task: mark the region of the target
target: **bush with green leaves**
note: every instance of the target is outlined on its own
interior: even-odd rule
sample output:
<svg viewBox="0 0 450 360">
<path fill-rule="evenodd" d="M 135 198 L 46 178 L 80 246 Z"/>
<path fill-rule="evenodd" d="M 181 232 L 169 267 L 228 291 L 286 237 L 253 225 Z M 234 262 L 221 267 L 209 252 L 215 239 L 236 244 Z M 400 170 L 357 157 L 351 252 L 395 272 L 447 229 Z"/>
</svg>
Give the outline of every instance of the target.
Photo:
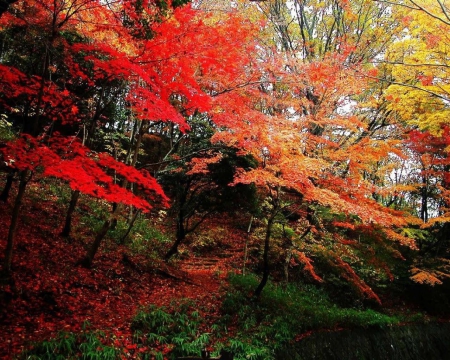
<svg viewBox="0 0 450 360">
<path fill-rule="evenodd" d="M 233 274 L 230 278 L 230 288 L 223 303 L 223 322 L 222 326 L 226 327 L 232 324 L 238 328 L 237 336 L 227 341 L 226 347 L 234 352 L 236 360 L 252 359 L 257 360 L 264 360 L 275 359 L 276 352 L 294 340 L 297 336 L 310 330 L 325 329 L 334 329 L 340 327 L 364 327 L 375 326 L 382 327 L 391 325 L 399 322 L 398 318 L 380 313 L 370 309 L 363 309 L 342 308 L 333 303 L 322 289 L 309 285 L 296 285 L 278 286 L 271 284 L 267 285 L 258 301 L 256 301 L 250 296 L 258 283 L 258 279 L 254 275 L 243 276 Z"/>
<path fill-rule="evenodd" d="M 136 221 L 130 234 L 126 241 L 126 243 L 131 250 L 133 252 L 137 254 L 144 254 L 150 258 L 161 258 L 169 245 L 173 241 L 170 237 L 156 227 L 154 225 L 150 220 L 141 215 Z"/>
<path fill-rule="evenodd" d="M 108 231 L 107 238 L 114 244 L 124 243 L 129 247 L 132 253 L 144 255 L 149 258 L 161 258 L 167 247 L 171 243 L 171 239 L 156 227 L 154 225 L 152 221 L 143 214 L 138 214 L 136 219 L 130 231 L 128 231 L 130 225 L 125 217 L 119 217 L 115 226 Z M 78 226 L 87 229 L 91 229 L 94 233 L 99 232 L 103 225 L 104 221 L 110 214 L 111 209 L 109 205 L 99 200 L 87 200 L 89 211 L 85 211 L 78 208 L 77 210 L 82 214 Z"/>
<path fill-rule="evenodd" d="M 199 329 L 202 322 L 200 314 L 196 311 L 191 310 L 191 303 L 182 302 L 176 309 L 169 309 L 152 305 L 138 312 L 132 322 L 132 328 L 134 332 L 134 340 L 138 343 L 149 347 L 151 350 L 147 353 L 143 355 L 143 359 L 153 359 L 162 360 L 166 352 L 170 351 L 170 358 L 174 359 L 180 356 L 200 355 L 203 348 L 209 343 L 210 337 L 210 333 L 200 333 Z"/>
<path fill-rule="evenodd" d="M 70 359 L 103 360 L 114 360 L 120 358 L 121 350 L 104 344 L 110 340 L 103 332 L 87 330 L 87 325 L 81 333 L 72 333 L 62 332 L 56 337 L 49 340 L 34 343 L 31 349 L 27 350 L 20 355 L 18 359 L 29 360 L 66 360 Z"/>
<path fill-rule="evenodd" d="M 9 141 L 14 139 L 16 135 L 15 131 L 14 131 L 12 122 L 8 120 L 8 117 L 4 114 L 0 114 L 0 142 L 5 141 Z"/>
</svg>

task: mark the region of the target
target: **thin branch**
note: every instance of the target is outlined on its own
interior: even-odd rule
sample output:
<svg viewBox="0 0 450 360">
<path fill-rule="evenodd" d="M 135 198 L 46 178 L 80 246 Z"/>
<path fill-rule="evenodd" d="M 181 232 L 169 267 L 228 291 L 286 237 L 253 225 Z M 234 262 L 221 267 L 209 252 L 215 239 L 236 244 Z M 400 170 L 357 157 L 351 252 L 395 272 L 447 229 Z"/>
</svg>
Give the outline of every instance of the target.
<svg viewBox="0 0 450 360">
<path fill-rule="evenodd" d="M 417 90 L 422 91 L 447 102 L 450 100 L 449 97 L 444 96 L 436 93 L 432 91 L 415 85 L 403 83 L 386 79 L 387 78 L 382 78 L 374 76 L 367 75 L 365 74 L 361 74 L 359 70 L 355 69 L 353 70 L 357 73 L 360 73 L 360 75 L 370 79 L 382 82 L 388 83 L 392 85 L 397 85 Z"/>
<path fill-rule="evenodd" d="M 404 7 L 409 9 L 421 11 L 425 12 L 426 14 L 435 19 L 445 24 L 450 26 L 450 21 L 448 21 L 434 14 L 430 11 L 416 3 L 414 0 L 408 0 L 415 6 L 408 5 L 403 3 L 399 3 L 391 1 L 381 0 L 374 0 L 374 1 L 391 5 Z M 444 10 L 444 14 L 448 19 L 448 14 Z M 438 1 L 442 8 L 443 5 Z"/>
<path fill-rule="evenodd" d="M 370 63 L 375 64 L 379 64 L 398 65 L 416 67 L 439 67 L 450 68 L 450 65 L 444 64 L 421 63 L 417 63 L 413 64 L 401 62 L 394 61 L 378 60 L 380 61 L 374 60 L 376 61 L 370 61 Z"/>
<path fill-rule="evenodd" d="M 450 25 L 450 22 L 432 13 L 428 10 L 423 7 L 424 6 L 419 5 L 413 0 L 408 0 L 419 9 L 435 19 L 442 22 L 447 25 Z"/>
<path fill-rule="evenodd" d="M 176 159 L 164 160 L 159 162 L 148 164 L 143 165 L 139 167 L 137 167 L 137 169 L 141 169 L 159 165 L 167 164 L 175 162 L 186 159 L 198 154 L 212 150 L 217 149 L 221 149 L 224 147 L 220 146 L 212 146 L 212 147 L 201 149 L 197 151 L 195 151 L 184 156 L 180 157 Z"/>
<path fill-rule="evenodd" d="M 373 0 L 376 2 L 392 5 L 397 6 L 403 7 L 414 10 L 420 10 L 419 8 L 411 6 L 406 4 L 393 2 L 394 1 L 380 0 Z"/>
</svg>

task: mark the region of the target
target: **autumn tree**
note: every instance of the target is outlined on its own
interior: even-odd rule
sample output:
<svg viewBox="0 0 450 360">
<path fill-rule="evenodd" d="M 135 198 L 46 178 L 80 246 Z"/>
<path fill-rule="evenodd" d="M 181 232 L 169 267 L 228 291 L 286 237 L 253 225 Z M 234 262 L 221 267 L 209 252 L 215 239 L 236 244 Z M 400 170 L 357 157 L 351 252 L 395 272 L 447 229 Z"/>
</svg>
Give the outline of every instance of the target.
<svg viewBox="0 0 450 360">
<path fill-rule="evenodd" d="M 284 24 L 293 24 L 288 5 L 281 2 L 257 4 L 273 23 L 275 35 L 271 40 L 263 36 L 258 55 L 261 66 L 256 66 L 253 74 L 259 77 L 257 85 L 234 90 L 229 96 L 228 104 L 239 98 L 240 105 L 232 122 L 220 122 L 220 116 L 215 119 L 225 128 L 213 137 L 214 141 L 235 146 L 243 153 L 248 152 L 260 161 L 258 168 L 246 173 L 238 174 L 234 183 L 256 184 L 266 196 L 267 204 L 263 262 L 263 278 L 254 295 L 259 296 L 269 276 L 269 254 L 272 228 L 277 218 L 288 208 L 296 208 L 307 217 L 309 205 L 317 205 L 325 207 L 336 213 L 351 214 L 362 223 L 379 223 L 390 237 L 413 246 L 413 241 L 397 234 L 392 228 L 405 223 L 400 213 L 396 213 L 378 203 L 373 194 L 377 192 L 376 186 L 367 176 L 374 164 L 400 151 L 396 146 L 396 139 L 387 142 L 383 139 L 369 136 L 374 134 L 370 126 L 351 104 L 369 88 L 370 84 L 362 74 L 367 70 L 360 63 L 362 58 L 373 56 L 377 51 L 356 55 L 357 47 L 351 42 L 362 40 L 345 38 L 353 33 L 355 22 L 350 20 L 354 14 L 355 9 L 337 2 L 308 7 L 298 12 L 299 31 L 281 26 L 283 21 L 273 15 L 287 18 Z M 310 26 L 310 36 L 319 35 L 315 42 L 308 43 L 301 35 L 301 26 Z M 373 36 L 373 27 L 361 25 L 360 36 Z M 360 12 L 361 20 L 367 18 L 363 15 L 379 10 L 362 6 L 356 9 Z M 297 194 L 293 205 L 289 200 L 289 191 Z M 303 16 L 311 15 L 311 24 L 305 25 Z M 336 266 L 344 266 L 342 260 L 337 261 Z M 296 236 L 301 240 L 305 229 Z M 367 297 L 373 296 L 373 292 L 366 292 Z M 327 44 L 319 43 L 324 39 Z M 311 46 L 317 46 L 313 52 Z"/>
<path fill-rule="evenodd" d="M 47 157 L 38 158 L 41 174 L 54 176 L 67 180 L 73 192 L 63 233 L 69 233 L 72 213 L 80 192 L 100 197 L 118 204 L 123 203 L 149 210 L 148 206 L 136 200 L 142 193 L 135 194 L 127 187 L 131 183 L 141 183 L 146 190 L 154 190 L 165 201 L 159 186 L 144 172 L 141 177 L 131 167 L 129 174 L 123 169 L 137 164 L 143 137 L 154 125 L 167 123 L 171 135 L 186 132 L 189 128 L 185 119 L 197 112 L 212 112 L 225 119 L 235 108 L 226 109 L 227 105 L 216 100 L 222 91 L 227 92 L 253 79 L 246 67 L 251 56 L 242 49 L 252 42 L 252 33 L 256 28 L 236 15 L 219 22 L 205 20 L 199 12 L 187 7 L 172 10 L 164 5 L 164 13 L 157 16 L 158 6 L 150 2 L 105 4 L 94 1 L 55 2 L 50 8 L 38 1 L 2 18 L 4 35 L 24 19 L 22 31 L 29 39 L 28 45 L 39 44 L 36 40 L 41 33 L 45 35 L 46 47 L 37 49 L 44 53 L 35 58 L 27 53 L 20 69 L 15 66 L 20 62 L 16 54 L 27 50 L 12 36 L 8 37 L 2 82 L 6 90 L 2 99 L 4 107 L 10 116 L 19 108 L 20 119 L 16 122 L 23 127 L 22 132 L 28 134 L 46 149 L 51 142 L 56 162 L 47 163 Z M 107 132 L 121 132 L 126 128 L 132 131 L 129 146 L 124 152 L 117 152 L 103 141 L 101 135 Z M 117 205 L 92 244 L 82 263 L 89 267 L 103 238 L 121 210 Z M 4 156 L 19 169 L 18 152 L 7 146 Z M 100 188 L 91 186 L 80 179 L 89 175 L 93 184 L 99 184 Z M 71 166 L 78 169 L 79 182 L 69 173 Z M 216 86 L 223 78 L 228 80 L 229 89 Z M 73 142 L 50 141 L 60 136 L 70 138 Z M 129 21 L 138 25 L 143 32 L 135 33 Z M 233 41 L 229 41 L 230 30 L 237 35 Z M 72 157 L 72 144 L 77 148 L 76 157 Z M 93 172 L 93 161 L 100 168 Z M 151 22 L 156 15 L 161 21 Z M 20 160 L 25 164 L 28 160 L 24 157 Z M 67 148 L 54 148 L 62 144 Z M 113 197 L 112 188 L 117 194 Z M 16 142 L 17 147 L 24 144 Z M 60 170 L 55 169 L 57 162 Z"/>
<path fill-rule="evenodd" d="M 427 105 L 413 103 L 420 110 L 419 128 L 435 135 L 444 132 L 446 111 L 444 65 L 431 81 L 428 72 L 434 66 L 417 67 L 418 73 L 397 69 L 396 57 L 402 57 L 413 63 L 415 54 L 408 50 L 408 41 L 414 41 L 425 49 L 421 36 L 440 30 L 429 22 L 405 17 L 388 3 L 360 1 L 289 1 L 212 3 L 205 0 L 190 6 L 179 6 L 182 2 L 129 1 L 109 3 L 93 0 L 56 1 L 50 5 L 38 0 L 12 4 L 0 19 L 2 41 L 0 85 L 4 89 L 0 99 L 1 110 L 19 131 L 20 136 L 3 147 L 2 155 L 11 170 L 6 191 L 16 171 L 22 193 L 15 202 L 19 207 L 28 180 L 42 176 L 54 176 L 67 182 L 73 191 L 63 233 L 70 234 L 72 215 L 81 192 L 113 203 L 112 210 L 81 263 L 90 266 L 102 240 L 123 209 L 121 203 L 146 212 L 154 205 L 168 202 L 161 187 L 145 168 L 161 179 L 169 179 L 168 191 L 175 199 L 172 208 L 177 215 L 177 232 L 172 254 L 192 226 L 187 224 L 195 213 L 198 219 L 220 204 L 221 195 L 235 191 L 227 188 L 230 174 L 235 174 L 232 184 L 257 186 L 262 196 L 266 224 L 264 240 L 263 279 L 255 294 L 260 294 L 269 276 L 269 253 L 274 223 L 286 221 L 286 213 L 297 212 L 303 224 L 286 250 L 287 257 L 294 246 L 301 253 L 301 243 L 321 221 L 310 216 L 314 209 L 323 208 L 346 219 L 342 224 L 378 228 L 390 239 L 413 246 L 413 240 L 395 230 L 406 223 L 401 203 L 405 193 L 412 190 L 412 184 L 389 183 L 389 175 L 406 161 L 411 152 L 424 159 L 428 150 L 405 143 L 405 133 L 415 126 L 410 106 L 405 110 L 396 104 L 413 102 L 396 87 L 397 80 L 434 98 Z M 439 164 L 439 176 L 427 162 L 420 174 L 440 181 L 439 196 L 445 193 L 444 164 Z M 333 246 L 327 246 L 332 261 L 354 280 L 356 276 Z M 158 155 L 145 152 L 150 139 L 162 141 Z M 438 140 L 425 137 L 434 151 L 438 147 L 443 159 L 446 152 Z M 225 6 L 224 11 L 202 11 L 212 5 Z M 441 38 L 429 44 L 440 54 Z M 244 157 L 257 160 L 258 164 L 252 169 Z M 201 117 L 207 120 L 201 127 L 194 123 Z M 308 264 L 308 255 L 303 251 L 302 260 Z M 401 38 L 405 28 L 412 32 Z M 432 11 L 417 8 L 419 14 Z M 7 248 L 13 248 L 13 234 Z M 378 82 L 384 75 L 389 81 Z"/>
<path fill-rule="evenodd" d="M 171 105 L 168 98 L 157 94 L 163 89 L 152 68 L 145 69 L 137 64 L 131 62 L 132 48 L 125 52 L 116 49 L 125 38 L 131 41 L 116 14 L 117 8 L 111 8 L 95 1 L 73 2 L 55 2 L 50 8 L 38 1 L 32 4 L 28 2 L 13 15 L 2 16 L 2 34 L 6 39 L 7 47 L 3 47 L 1 83 L 4 91 L 1 101 L 3 111 L 12 116 L 22 127 L 23 139 L 13 142 L 3 149 L 3 156 L 11 167 L 19 171 L 21 180 L 12 221 L 4 270 L 9 273 L 18 210 L 26 185 L 33 173 L 54 176 L 67 180 L 72 189 L 115 202 L 122 202 L 148 210 L 150 206 L 146 200 L 141 200 L 129 191 L 116 185 L 114 177 L 104 172 L 105 168 L 112 170 L 127 182 L 140 183 L 147 192 L 154 190 L 166 200 L 161 188 L 147 173 L 134 170 L 126 171 L 126 166 L 112 158 L 90 150 L 95 129 L 108 113 L 109 105 L 119 103 L 121 96 L 133 109 L 133 116 L 139 119 L 148 118 L 164 121 L 171 120 L 183 127 L 184 119 Z M 44 36 L 44 46 L 24 57 L 25 61 L 18 61 L 17 54 L 29 50 L 9 35 L 13 28 L 19 28 L 23 33 L 30 47 L 38 45 L 37 37 Z M 99 244 L 99 235 L 87 255 L 90 264 Z M 97 30 L 95 44 L 83 40 L 92 35 Z M 79 134 L 83 140 L 80 146 L 75 138 Z M 71 141 L 56 141 L 61 135 Z M 102 25 L 101 21 L 107 21 L 108 29 Z M 99 22 L 91 22 L 93 15 Z M 127 91 L 123 90 L 127 82 Z"/>
<path fill-rule="evenodd" d="M 167 159 L 163 168 L 158 171 L 158 177 L 166 192 L 173 201 L 169 213 L 175 220 L 175 240 L 165 256 L 166 261 L 178 252 L 178 248 L 188 234 L 193 232 L 208 218 L 212 215 L 227 211 L 247 212 L 252 210 L 254 193 L 251 187 L 245 186 L 229 186 L 233 180 L 236 169 L 248 169 L 252 167 L 253 163 L 250 158 L 235 155 L 237 150 L 216 144 L 211 144 L 211 137 L 215 131 L 214 126 L 205 114 L 197 114 L 188 120 L 191 130 L 177 142 L 176 148 Z"/>
<path fill-rule="evenodd" d="M 2 0 L 0 3 L 0 16 L 5 12 L 7 11 L 9 6 L 12 4 L 13 4 L 19 0 Z"/>
<path fill-rule="evenodd" d="M 394 39 L 380 56 L 371 60 L 374 68 L 370 75 L 379 85 L 376 108 L 378 113 L 385 113 L 387 121 L 402 132 L 398 138 L 404 140 L 402 155 L 391 162 L 391 173 L 401 175 L 395 187 L 399 190 L 393 199 L 398 205 L 401 198 L 402 206 L 420 219 L 417 225 L 404 229 L 412 237 L 416 238 L 419 246 L 424 252 L 443 244 L 438 238 L 447 233 L 448 223 L 446 219 L 447 199 L 445 172 L 447 154 L 445 150 L 448 112 L 448 66 L 446 36 L 449 24 L 448 17 L 448 6 L 440 1 L 403 1 L 387 2 L 379 1 L 380 4 L 389 6 L 393 17 L 398 19 Z M 431 279 L 429 283 L 434 283 L 436 276 L 431 276 L 429 272 L 421 273 L 416 265 L 412 279 L 417 280 Z"/>
<path fill-rule="evenodd" d="M 436 240 L 427 245 L 432 248 L 441 247 L 447 241 L 449 228 L 448 215 L 449 204 L 448 193 L 449 186 L 448 179 L 449 160 L 447 150 L 449 138 L 448 137 L 448 128 L 444 128 L 443 133 L 439 136 L 434 136 L 427 132 L 422 132 L 418 130 L 411 131 L 409 134 L 409 145 L 418 166 L 415 170 L 415 178 L 412 183 L 416 186 L 416 191 L 411 191 L 411 197 L 418 199 L 418 203 L 412 206 L 418 210 L 418 215 L 423 222 L 422 228 L 434 229 L 435 237 Z M 427 247 L 422 240 L 418 242 L 421 248 Z M 439 253 L 439 249 L 436 249 L 436 253 Z"/>
<path fill-rule="evenodd" d="M 180 133 L 180 129 L 169 126 L 162 133 L 152 132 L 156 136 L 161 135 L 169 145 L 160 165 L 154 170 L 165 184 L 174 201 L 172 210 L 176 218 L 176 235 L 173 245 L 166 255 L 166 259 L 170 258 L 188 233 L 196 229 L 210 213 L 224 208 L 225 202 L 235 198 L 238 191 L 227 188 L 231 176 L 239 162 L 244 168 L 247 161 L 235 155 L 236 151 L 218 144 L 211 144 L 210 139 L 221 119 L 226 122 L 234 120 L 234 112 L 239 106 L 239 97 L 234 105 L 227 102 L 231 99 L 227 95 L 236 88 L 241 88 L 255 79 L 250 70 L 253 57 L 249 51 L 254 49 L 255 42 L 252 36 L 257 28 L 234 12 L 226 19 L 217 19 L 198 10 L 190 12 L 186 12 L 176 25 L 163 24 L 159 30 L 172 35 L 165 42 L 159 41 L 156 46 L 148 44 L 159 57 L 170 59 L 168 64 L 160 70 L 173 84 L 171 100 L 192 126 L 185 134 Z M 188 86 L 190 90 L 190 95 L 183 92 Z M 196 105 L 195 107 L 189 101 L 190 96 Z M 183 55 L 170 56 L 174 53 Z M 165 29 L 171 25 L 170 31 Z M 230 39 L 230 33 L 235 35 Z"/>
</svg>

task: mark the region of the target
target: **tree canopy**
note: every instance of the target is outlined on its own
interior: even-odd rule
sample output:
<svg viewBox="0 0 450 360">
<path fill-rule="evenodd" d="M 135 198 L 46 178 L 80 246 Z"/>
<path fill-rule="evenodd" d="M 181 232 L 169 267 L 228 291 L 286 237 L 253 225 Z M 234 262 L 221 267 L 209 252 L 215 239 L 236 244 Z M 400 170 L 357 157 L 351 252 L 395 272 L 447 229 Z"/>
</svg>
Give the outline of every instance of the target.
<svg viewBox="0 0 450 360">
<path fill-rule="evenodd" d="M 32 211 L 26 196 L 32 186 L 40 186 L 44 194 L 49 180 L 71 191 L 68 199 L 58 207 L 66 214 L 65 226 L 55 223 L 71 247 L 73 217 L 82 197 L 102 204 L 109 210 L 84 246 L 85 252 L 74 265 L 92 266 L 107 234 L 116 231 L 118 220 L 126 218 L 128 230 L 118 243 L 124 246 L 139 214 L 155 226 L 165 213 L 171 239 L 161 256 L 168 264 L 191 233 L 201 232 L 202 225 L 227 213 L 251 218 L 248 235 L 256 218 L 260 251 L 255 270 L 263 277 L 252 293 L 257 300 L 272 274 L 287 278 L 293 267 L 302 264 L 302 276 L 315 284 L 327 283 L 325 273 L 338 274 L 365 302 L 383 303 L 373 285 L 383 280 L 394 281 L 404 265 L 409 281 L 440 285 L 447 277 L 450 226 L 449 41 L 450 11 L 443 0 L 385 1 L 348 0 L 184 1 L 21 0 L 0 2 L 0 153 L 4 187 L 0 199 L 7 203 L 8 233 L 2 243 L 2 272 L 7 280 L 14 276 L 14 252 L 22 240 L 18 233 L 24 214 Z"/>
</svg>

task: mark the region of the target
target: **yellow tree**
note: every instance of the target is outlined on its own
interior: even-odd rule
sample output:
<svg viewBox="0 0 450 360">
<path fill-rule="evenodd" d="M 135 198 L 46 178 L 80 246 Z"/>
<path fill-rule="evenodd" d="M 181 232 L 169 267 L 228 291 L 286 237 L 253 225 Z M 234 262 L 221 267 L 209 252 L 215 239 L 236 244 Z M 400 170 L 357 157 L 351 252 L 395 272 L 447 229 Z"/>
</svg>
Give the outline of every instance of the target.
<svg viewBox="0 0 450 360">
<path fill-rule="evenodd" d="M 450 98 L 450 64 L 449 59 L 450 51 L 448 30 L 450 29 L 450 22 L 448 18 L 449 10 L 445 4 L 440 1 L 408 1 L 392 8 L 402 20 L 399 26 L 401 31 L 399 37 L 387 50 L 381 62 L 379 77 L 391 86 L 383 93 L 389 105 L 388 109 L 395 111 L 407 124 L 435 134 L 441 133 L 443 126 L 448 125 L 450 112 L 448 105 Z"/>
<path fill-rule="evenodd" d="M 398 127 L 403 127 L 404 150 L 403 164 L 399 164 L 396 171 L 403 167 L 408 173 L 405 189 L 410 188 L 404 194 L 411 212 L 417 215 L 421 222 L 421 230 L 413 229 L 416 234 L 420 231 L 419 245 L 423 252 L 431 250 L 436 254 L 445 249 L 450 230 L 448 213 L 449 205 L 448 159 L 449 141 L 448 137 L 450 88 L 450 67 L 449 58 L 450 52 L 448 31 L 450 27 L 449 6 L 441 0 L 403 0 L 405 1 L 379 2 L 389 5 L 394 16 L 399 19 L 395 40 L 390 44 L 382 55 L 374 60 L 377 69 L 372 75 L 380 81 L 382 89 L 378 97 L 379 106 L 396 122 Z M 438 283 L 440 278 L 429 269 L 418 266 L 413 269 L 412 279 L 419 282 Z"/>
</svg>

